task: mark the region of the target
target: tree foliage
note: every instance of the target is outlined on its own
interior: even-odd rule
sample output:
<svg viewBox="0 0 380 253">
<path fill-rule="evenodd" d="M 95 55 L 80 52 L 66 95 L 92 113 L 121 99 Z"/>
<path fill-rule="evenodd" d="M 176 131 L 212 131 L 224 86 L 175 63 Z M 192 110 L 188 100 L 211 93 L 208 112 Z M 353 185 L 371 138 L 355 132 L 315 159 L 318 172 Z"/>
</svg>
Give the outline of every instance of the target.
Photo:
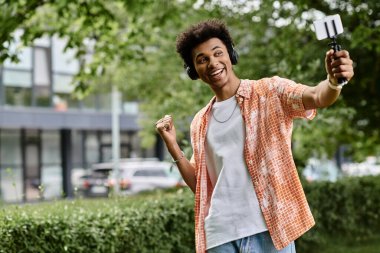
<svg viewBox="0 0 380 253">
<path fill-rule="evenodd" d="M 256 79 L 268 76 L 277 75 L 310 85 L 315 85 L 325 78 L 324 59 L 328 41 L 317 41 L 312 29 L 312 21 L 323 15 L 340 14 L 346 31 L 338 40 L 350 53 L 355 62 L 355 77 L 344 89 L 338 102 L 328 109 L 320 110 L 317 119 L 311 122 L 297 121 L 293 136 L 296 156 L 303 159 L 313 155 L 326 154 L 331 157 L 339 145 L 347 144 L 358 158 L 370 154 L 379 154 L 379 145 L 380 104 L 378 99 L 380 90 L 379 78 L 380 68 L 380 31 L 380 5 L 377 0 L 370 0 L 363 3 L 357 0 L 331 1 L 327 2 L 306 0 L 282 1 L 275 0 L 261 1 L 224 1 L 216 0 L 194 1 L 145 0 L 141 1 L 121 0 L 114 1 L 96 0 L 87 0 L 1 1 L 2 5 L 2 20 L 0 48 L 1 60 L 14 57 L 8 49 L 15 29 L 24 29 L 22 39 L 27 46 L 43 35 L 57 35 L 68 39 L 67 47 L 76 49 L 77 57 L 83 60 L 76 82 L 76 96 L 84 96 L 91 91 L 107 91 L 112 84 L 118 85 L 127 99 L 139 101 L 143 115 L 141 119 L 142 133 L 145 145 L 152 145 L 155 139 L 153 123 L 165 114 L 172 114 L 181 133 L 186 135 L 192 115 L 209 101 L 213 93 L 200 81 L 191 81 L 183 71 L 181 59 L 175 52 L 175 39 L 177 34 L 193 23 L 210 18 L 221 18 L 228 24 L 241 59 L 235 69 L 240 78 Z M 90 51 L 92 55 L 91 61 L 86 61 L 84 57 Z"/>
</svg>

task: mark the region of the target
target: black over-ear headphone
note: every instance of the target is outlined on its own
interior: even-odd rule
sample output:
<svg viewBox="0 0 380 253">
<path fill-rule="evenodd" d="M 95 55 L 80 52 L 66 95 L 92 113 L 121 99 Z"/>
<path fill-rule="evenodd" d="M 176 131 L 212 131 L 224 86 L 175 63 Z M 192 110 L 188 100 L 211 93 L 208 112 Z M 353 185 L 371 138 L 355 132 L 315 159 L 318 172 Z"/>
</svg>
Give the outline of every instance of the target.
<svg viewBox="0 0 380 253">
<path fill-rule="evenodd" d="M 231 44 L 229 48 L 228 47 L 228 51 L 231 62 L 232 65 L 236 65 L 238 62 L 238 60 L 239 56 L 237 52 L 234 48 L 232 44 Z M 199 78 L 198 74 L 194 68 L 194 67 L 189 66 L 185 62 L 184 67 L 188 75 L 192 80 L 196 80 Z"/>
</svg>

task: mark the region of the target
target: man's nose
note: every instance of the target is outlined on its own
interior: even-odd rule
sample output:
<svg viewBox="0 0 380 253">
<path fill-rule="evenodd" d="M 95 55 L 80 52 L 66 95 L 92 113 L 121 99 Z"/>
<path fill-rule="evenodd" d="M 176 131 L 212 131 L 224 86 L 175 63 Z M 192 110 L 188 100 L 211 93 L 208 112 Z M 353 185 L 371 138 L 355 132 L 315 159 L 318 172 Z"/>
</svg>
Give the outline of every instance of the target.
<svg viewBox="0 0 380 253">
<path fill-rule="evenodd" d="M 218 64 L 219 63 L 217 59 L 214 57 L 210 57 L 209 64 L 208 63 L 208 68 L 213 69 L 211 68 L 215 68 Z"/>
</svg>

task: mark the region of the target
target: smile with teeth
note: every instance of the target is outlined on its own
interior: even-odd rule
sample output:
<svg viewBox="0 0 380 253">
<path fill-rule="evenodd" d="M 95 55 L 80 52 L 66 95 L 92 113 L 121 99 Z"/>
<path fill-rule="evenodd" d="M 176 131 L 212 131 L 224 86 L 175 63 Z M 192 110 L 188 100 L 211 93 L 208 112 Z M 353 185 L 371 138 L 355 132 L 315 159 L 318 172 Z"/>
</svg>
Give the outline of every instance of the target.
<svg viewBox="0 0 380 253">
<path fill-rule="evenodd" d="M 222 73 L 223 69 L 220 69 L 218 70 L 211 73 L 210 72 L 210 76 L 215 77 L 220 74 Z"/>
</svg>

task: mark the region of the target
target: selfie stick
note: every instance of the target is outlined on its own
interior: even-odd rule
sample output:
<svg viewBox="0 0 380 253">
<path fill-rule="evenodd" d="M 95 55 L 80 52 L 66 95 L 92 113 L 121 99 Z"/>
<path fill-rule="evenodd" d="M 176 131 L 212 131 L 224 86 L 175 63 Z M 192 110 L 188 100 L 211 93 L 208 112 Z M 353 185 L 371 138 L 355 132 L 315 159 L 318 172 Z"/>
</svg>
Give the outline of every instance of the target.
<svg viewBox="0 0 380 253">
<path fill-rule="evenodd" d="M 336 27 L 335 20 L 331 20 L 334 31 L 335 36 L 330 36 L 330 34 L 327 22 L 325 20 L 324 24 L 328 38 L 330 38 L 332 41 L 327 45 L 331 46 L 329 47 L 335 51 L 333 52 L 341 51 L 341 45 L 338 44 L 336 40 L 338 32 Z M 343 86 L 348 83 L 347 79 L 345 78 L 338 78 L 338 84 L 339 82 L 340 86 Z"/>
</svg>

